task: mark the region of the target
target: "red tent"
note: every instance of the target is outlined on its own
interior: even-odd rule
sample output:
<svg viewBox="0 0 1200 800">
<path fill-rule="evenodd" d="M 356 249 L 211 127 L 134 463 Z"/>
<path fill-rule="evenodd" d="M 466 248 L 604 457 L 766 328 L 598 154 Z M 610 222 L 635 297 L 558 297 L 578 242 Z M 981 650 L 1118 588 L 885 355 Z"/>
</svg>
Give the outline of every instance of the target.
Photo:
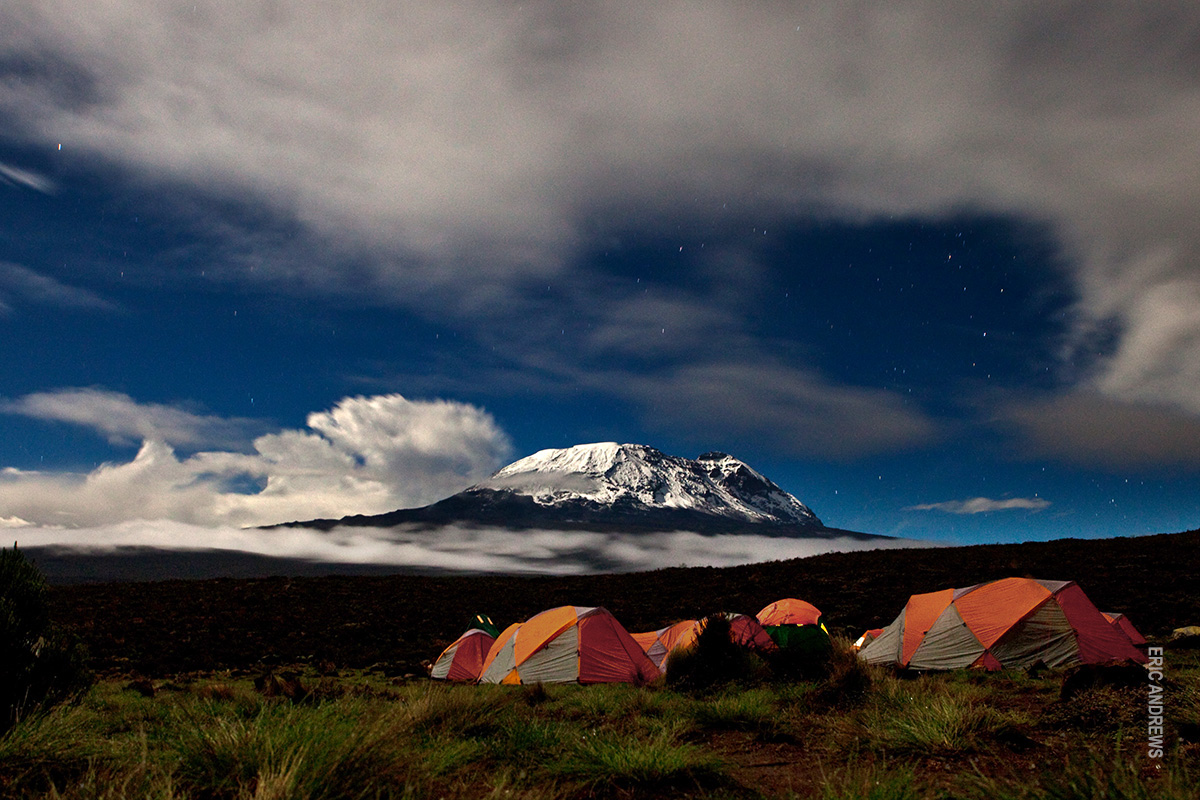
<svg viewBox="0 0 1200 800">
<path fill-rule="evenodd" d="M 1123 614 L 1116 612 L 1102 612 L 1104 617 L 1117 629 L 1125 634 L 1135 646 L 1147 645 L 1147 641 L 1140 633 L 1129 619 Z"/>
</svg>

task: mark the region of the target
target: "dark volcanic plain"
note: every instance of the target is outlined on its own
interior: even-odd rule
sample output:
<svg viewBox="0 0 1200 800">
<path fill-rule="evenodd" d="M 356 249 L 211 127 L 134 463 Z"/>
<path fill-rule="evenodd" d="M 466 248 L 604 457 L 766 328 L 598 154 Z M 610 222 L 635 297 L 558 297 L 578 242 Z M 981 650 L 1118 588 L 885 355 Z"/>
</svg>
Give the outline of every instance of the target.
<svg viewBox="0 0 1200 800">
<path fill-rule="evenodd" d="M 1147 636 L 1162 636 L 1182 625 L 1200 624 L 1200 598 L 1194 573 L 1200 560 L 1200 530 L 1183 533 L 1097 540 L 1064 539 L 1049 542 L 926 549 L 861 551 L 727 568 L 674 568 L 645 573 L 559 577 L 364 575 L 211 579 L 59 585 L 52 588 L 52 615 L 58 624 L 79 636 L 89 649 L 93 666 L 100 674 L 154 677 L 219 670 L 248 672 L 276 666 L 309 664 L 319 668 L 374 669 L 393 676 L 422 675 L 422 666 L 464 630 L 473 613 L 487 613 L 502 627 L 556 605 L 605 606 L 632 632 L 655 629 L 675 621 L 725 610 L 753 614 L 776 598 L 799 597 L 819 606 L 832 630 L 856 637 L 863 629 L 886 625 L 899 613 L 910 594 L 963 586 L 1014 575 L 1078 582 L 1101 610 L 1126 613 Z"/>
</svg>

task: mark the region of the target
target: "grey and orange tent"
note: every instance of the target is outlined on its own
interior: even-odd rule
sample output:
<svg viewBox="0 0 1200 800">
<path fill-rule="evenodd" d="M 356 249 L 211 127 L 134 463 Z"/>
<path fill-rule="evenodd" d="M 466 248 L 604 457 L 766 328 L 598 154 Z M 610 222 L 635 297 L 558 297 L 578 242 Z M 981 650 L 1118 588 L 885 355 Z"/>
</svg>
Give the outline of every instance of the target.
<svg viewBox="0 0 1200 800">
<path fill-rule="evenodd" d="M 524 622 L 511 625 L 498 637 L 487 654 L 480 677 L 481 683 L 522 684 L 553 683 L 648 683 L 659 677 L 660 671 L 619 622 L 605 608 L 565 606 L 544 611 Z"/>
<path fill-rule="evenodd" d="M 703 620 L 685 620 L 668 627 L 651 632 L 632 634 L 633 639 L 638 642 L 656 666 L 665 672 L 669 655 L 674 651 L 692 646 L 704 629 L 707 618 Z M 778 649 L 768 632 L 754 617 L 736 613 L 726 613 L 719 615 L 728 620 L 730 640 L 736 644 L 749 649 L 767 652 Z"/>
<path fill-rule="evenodd" d="M 475 682 L 479 680 L 482 670 L 484 660 L 495 639 L 489 632 L 481 628 L 472 628 L 463 634 L 446 648 L 439 656 L 430 669 L 430 677 L 441 680 Z"/>
<path fill-rule="evenodd" d="M 1145 664 L 1147 657 L 1134 647 L 1127 636 L 1113 628 L 1076 583 L 1069 581 L 1048 581 L 1014 577 L 964 588 L 913 595 L 897 618 L 874 640 L 859 651 L 859 658 L 871 663 L 888 664 L 920 670 L 941 670 L 970 667 L 991 670 L 1029 666 L 1040 661 L 1051 667 L 1080 663 L 1097 663 L 1128 659 Z"/>
<path fill-rule="evenodd" d="M 1147 645 L 1147 641 L 1144 636 L 1140 633 L 1129 619 L 1124 614 L 1117 612 L 1102 612 L 1103 616 L 1109 621 L 1112 626 L 1126 635 L 1135 646 Z"/>
<path fill-rule="evenodd" d="M 774 602 L 763 608 L 756 617 L 775 643 L 783 650 L 798 654 L 810 653 L 814 655 L 827 654 L 832 651 L 832 642 L 819 609 L 810 603 L 794 598 L 785 598 Z"/>
<path fill-rule="evenodd" d="M 698 620 L 688 619 L 654 631 L 630 634 L 650 659 L 660 670 L 664 670 L 667 657 L 680 641 L 685 638 L 688 644 L 695 640 L 695 633 L 694 629 L 698 624 Z"/>
<path fill-rule="evenodd" d="M 868 644 L 876 639 L 885 630 L 882 628 L 876 628 L 865 631 L 852 645 L 852 649 L 856 651 L 860 650 Z"/>
</svg>

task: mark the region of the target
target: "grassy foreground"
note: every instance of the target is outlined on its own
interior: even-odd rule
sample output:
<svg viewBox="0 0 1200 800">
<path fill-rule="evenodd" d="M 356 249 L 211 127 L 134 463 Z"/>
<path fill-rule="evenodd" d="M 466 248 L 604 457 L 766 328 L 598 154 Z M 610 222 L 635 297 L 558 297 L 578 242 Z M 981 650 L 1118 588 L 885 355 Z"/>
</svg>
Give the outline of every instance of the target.
<svg viewBox="0 0 1200 800">
<path fill-rule="evenodd" d="M 961 673 L 904 678 L 860 665 L 842 650 L 830 677 L 810 682 L 749 681 L 694 695 L 662 686 L 474 687 L 390 680 L 377 673 L 301 674 L 292 682 L 213 674 L 155 682 L 108 679 L 77 701 L 21 722 L 0 741 L 0 796 L 79 798 L 550 798 L 610 797 L 781 798 L 1055 798 L 1200 798 L 1200 659 L 1195 651 L 1169 652 L 1165 701 L 1169 747 L 1161 760 L 1147 756 L 1146 686 L 1096 686 L 1060 700 L 1061 674 Z"/>
</svg>

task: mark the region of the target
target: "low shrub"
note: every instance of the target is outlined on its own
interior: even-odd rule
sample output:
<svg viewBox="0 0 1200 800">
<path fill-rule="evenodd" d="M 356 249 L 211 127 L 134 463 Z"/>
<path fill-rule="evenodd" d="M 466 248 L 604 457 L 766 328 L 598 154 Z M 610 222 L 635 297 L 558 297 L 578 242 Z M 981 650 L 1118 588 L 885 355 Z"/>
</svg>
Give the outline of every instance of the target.
<svg viewBox="0 0 1200 800">
<path fill-rule="evenodd" d="M 43 576 L 15 546 L 11 549 L 0 549 L 0 734 L 21 718 L 78 695 L 92 683 L 93 677 L 86 666 L 86 652 L 80 644 L 53 628 L 50 621 L 47 600 L 48 587 Z"/>
<path fill-rule="evenodd" d="M 769 668 L 760 656 L 732 640 L 729 620 L 722 614 L 708 616 L 695 642 L 690 647 L 676 649 L 668 656 L 665 669 L 667 686 L 686 691 L 705 691 L 734 682 L 746 684 L 761 682 L 769 677 Z"/>
<path fill-rule="evenodd" d="M 874 681 L 873 675 L 878 670 L 857 657 L 857 652 L 853 650 L 848 640 L 836 637 L 833 641 L 833 648 L 825 667 L 825 674 L 819 681 L 813 695 L 813 700 L 822 705 L 837 709 L 846 709 L 860 704 L 869 693 Z"/>
</svg>

